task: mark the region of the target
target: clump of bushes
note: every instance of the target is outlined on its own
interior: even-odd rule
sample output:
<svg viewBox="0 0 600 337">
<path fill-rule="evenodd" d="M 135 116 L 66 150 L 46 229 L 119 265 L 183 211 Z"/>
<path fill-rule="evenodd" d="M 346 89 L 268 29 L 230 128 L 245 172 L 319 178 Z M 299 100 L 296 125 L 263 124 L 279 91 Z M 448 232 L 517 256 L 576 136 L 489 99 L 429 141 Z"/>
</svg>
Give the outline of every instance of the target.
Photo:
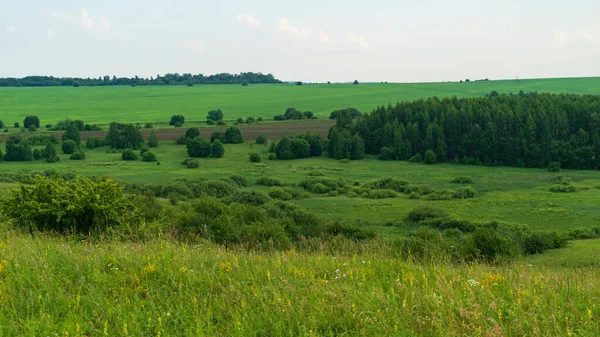
<svg viewBox="0 0 600 337">
<path fill-rule="evenodd" d="M 573 185 L 571 184 L 565 185 L 559 184 L 555 184 L 557 185 L 553 185 L 550 189 L 550 192 L 559 193 L 570 193 L 577 192 L 577 188 Z"/>
<path fill-rule="evenodd" d="M 147 162 L 157 162 L 157 156 L 152 151 L 148 150 L 149 151 L 145 151 L 142 155 L 142 161 Z"/>
<path fill-rule="evenodd" d="M 135 152 L 131 149 L 125 149 L 122 153 L 122 160 L 129 161 L 134 161 L 138 159 L 138 157 Z"/>
<path fill-rule="evenodd" d="M 470 177 L 464 176 L 460 176 L 455 178 L 451 181 L 451 183 L 458 184 L 473 184 L 474 182 L 474 180 Z"/>
<path fill-rule="evenodd" d="M 269 177 L 261 177 L 255 182 L 259 185 L 264 186 L 282 186 L 285 184 L 279 180 L 275 178 Z"/>
<path fill-rule="evenodd" d="M 85 153 L 81 150 L 77 150 L 79 151 L 73 153 L 70 157 L 70 160 L 84 160 L 86 157 Z"/>
<path fill-rule="evenodd" d="M 344 193 L 347 186 L 346 182 L 342 178 L 337 179 L 322 177 L 306 177 L 299 183 L 299 187 L 300 187 L 312 193 L 321 194 L 328 193 L 332 191 L 336 191 Z"/>
<path fill-rule="evenodd" d="M 259 154 L 257 153 L 251 153 L 249 156 L 249 161 L 253 163 L 259 163 L 261 162 L 261 158 Z"/>
<path fill-rule="evenodd" d="M 293 199 L 293 196 L 280 187 L 274 187 L 268 192 L 268 196 L 273 199 L 276 199 L 286 201 Z"/>
</svg>

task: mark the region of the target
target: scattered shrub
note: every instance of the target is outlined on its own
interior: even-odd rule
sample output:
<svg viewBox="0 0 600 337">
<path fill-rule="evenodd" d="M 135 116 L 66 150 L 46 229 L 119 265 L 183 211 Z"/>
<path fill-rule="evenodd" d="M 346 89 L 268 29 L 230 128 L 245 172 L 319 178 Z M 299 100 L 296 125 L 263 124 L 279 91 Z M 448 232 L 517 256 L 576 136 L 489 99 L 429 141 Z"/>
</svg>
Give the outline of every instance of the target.
<svg viewBox="0 0 600 337">
<path fill-rule="evenodd" d="M 122 160 L 130 161 L 134 161 L 138 159 L 138 157 L 132 149 L 125 149 L 122 153 Z"/>
<path fill-rule="evenodd" d="M 243 143 L 244 141 L 240 129 L 236 127 L 230 127 L 225 131 L 224 138 L 225 142 L 224 143 L 232 144 L 236 144 Z"/>
<path fill-rule="evenodd" d="M 293 199 L 293 196 L 280 187 L 274 187 L 268 192 L 268 196 L 271 198 L 286 201 Z"/>
<path fill-rule="evenodd" d="M 70 159 L 73 160 L 84 160 L 86 157 L 85 153 L 81 150 L 78 150 L 78 151 L 71 154 Z"/>
<path fill-rule="evenodd" d="M 181 127 L 185 121 L 185 117 L 181 115 L 173 115 L 170 120 L 169 125 L 171 125 L 177 127 Z"/>
<path fill-rule="evenodd" d="M 277 157 L 274 153 L 270 153 L 268 157 L 269 160 L 276 160 L 277 158 Z"/>
<path fill-rule="evenodd" d="M 345 159 L 341 159 L 340 158 L 339 163 L 345 164 L 350 163 L 350 160 L 348 159 L 343 158 Z"/>
<path fill-rule="evenodd" d="M 437 161 L 437 157 L 434 151 L 430 149 L 429 149 L 425 152 L 424 157 L 424 163 L 430 165 L 435 164 Z"/>
<path fill-rule="evenodd" d="M 234 202 L 244 204 L 249 204 L 257 206 L 263 205 L 270 201 L 270 197 L 266 194 L 262 192 L 253 190 L 239 190 L 231 196 L 231 201 Z"/>
<path fill-rule="evenodd" d="M 187 152 L 190 157 L 199 158 L 209 157 L 211 154 L 211 144 L 205 139 L 201 137 L 191 138 L 187 143 Z"/>
<path fill-rule="evenodd" d="M 92 149 L 100 147 L 104 145 L 102 140 L 100 138 L 96 137 L 90 137 L 86 142 L 86 146 L 88 149 Z"/>
<path fill-rule="evenodd" d="M 255 163 L 260 163 L 261 161 L 261 156 L 257 153 L 251 153 L 249 157 L 250 162 Z"/>
<path fill-rule="evenodd" d="M 474 189 L 473 188 L 469 186 L 464 186 L 466 187 L 461 187 L 459 188 L 453 193 L 452 198 L 455 199 L 461 199 L 474 198 L 476 193 Z"/>
<path fill-rule="evenodd" d="M 459 177 L 457 177 L 451 181 L 451 183 L 460 184 L 473 184 L 474 182 L 474 181 L 471 177 L 461 176 Z"/>
<path fill-rule="evenodd" d="M 212 143 L 211 148 L 211 157 L 214 158 L 221 158 L 224 156 L 225 150 L 225 149 L 221 141 L 217 139 Z"/>
<path fill-rule="evenodd" d="M 157 162 L 157 157 L 153 152 L 148 150 L 142 154 L 142 161 L 147 162 Z"/>
<path fill-rule="evenodd" d="M 259 185 L 264 186 L 281 186 L 285 185 L 279 180 L 275 178 L 269 177 L 262 177 L 258 179 L 257 179 L 256 183 Z"/>
<path fill-rule="evenodd" d="M 200 136 L 200 130 L 196 127 L 191 127 L 193 128 L 189 128 L 186 130 L 185 137 L 192 139 Z"/>
<path fill-rule="evenodd" d="M 396 153 L 394 149 L 389 147 L 382 147 L 379 154 L 378 159 L 384 161 L 395 160 L 396 158 Z"/>
<path fill-rule="evenodd" d="M 38 160 L 42 158 L 42 152 L 41 150 L 36 148 L 36 149 L 33 150 L 32 155 L 34 160 Z"/>
<path fill-rule="evenodd" d="M 64 154 L 73 154 L 77 149 L 77 145 L 74 141 L 69 139 L 62 142 L 61 148 Z"/>
<path fill-rule="evenodd" d="M 199 161 L 195 159 L 189 159 L 185 164 L 188 169 L 194 169 L 199 167 L 200 165 Z"/>
<path fill-rule="evenodd" d="M 547 167 L 548 172 L 560 172 L 561 170 L 561 163 L 559 162 L 551 162 L 550 164 L 549 162 L 548 169 Z"/>
<path fill-rule="evenodd" d="M 267 136 L 263 134 L 260 134 L 256 139 L 256 144 L 262 144 L 260 145 L 268 144 L 269 140 Z"/>
<path fill-rule="evenodd" d="M 574 185 L 570 184 L 565 185 L 563 184 L 560 185 L 558 184 L 554 185 L 550 188 L 551 193 L 552 192 L 557 193 L 570 193 L 577 192 L 577 188 Z"/>
<path fill-rule="evenodd" d="M 445 210 L 429 206 L 421 206 L 416 208 L 409 212 L 407 216 L 407 220 L 414 222 L 420 222 L 425 220 L 432 219 L 444 218 L 448 217 L 448 214 Z"/>
</svg>

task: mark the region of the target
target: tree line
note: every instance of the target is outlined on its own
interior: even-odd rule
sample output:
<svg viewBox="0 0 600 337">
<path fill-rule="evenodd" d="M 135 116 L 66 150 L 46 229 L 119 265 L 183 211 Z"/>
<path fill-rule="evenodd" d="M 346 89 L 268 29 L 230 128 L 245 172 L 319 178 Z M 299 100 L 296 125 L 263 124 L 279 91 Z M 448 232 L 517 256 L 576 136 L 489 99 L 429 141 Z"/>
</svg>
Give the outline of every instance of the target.
<svg viewBox="0 0 600 337">
<path fill-rule="evenodd" d="M 527 93 L 521 92 L 517 95 L 499 95 L 496 91 L 484 97 L 472 98 L 432 98 L 400 102 L 395 105 L 381 106 L 360 117 L 345 109 L 336 114 L 337 124 L 329 131 L 328 153 L 334 158 L 360 159 L 366 154 L 378 155 L 381 160 L 407 160 L 420 161 L 424 156 L 429 163 L 440 162 L 454 162 L 475 165 L 527 167 L 544 167 L 558 163 L 562 168 L 583 169 L 600 169 L 600 95 L 549 94 Z"/>
<path fill-rule="evenodd" d="M 267 74 L 248 72 L 243 72 L 239 74 L 221 73 L 207 76 L 200 74 L 195 75 L 188 73 L 181 74 L 177 73 L 169 73 L 163 76 L 159 75 L 155 77 L 145 78 L 136 76 L 131 78 L 126 77 L 106 76 L 95 78 L 80 78 L 44 76 L 29 76 L 22 78 L 0 78 L 0 87 L 70 86 L 108 86 L 129 85 L 133 86 L 160 85 L 182 85 L 223 84 L 268 84 L 283 83 L 271 74 Z"/>
</svg>

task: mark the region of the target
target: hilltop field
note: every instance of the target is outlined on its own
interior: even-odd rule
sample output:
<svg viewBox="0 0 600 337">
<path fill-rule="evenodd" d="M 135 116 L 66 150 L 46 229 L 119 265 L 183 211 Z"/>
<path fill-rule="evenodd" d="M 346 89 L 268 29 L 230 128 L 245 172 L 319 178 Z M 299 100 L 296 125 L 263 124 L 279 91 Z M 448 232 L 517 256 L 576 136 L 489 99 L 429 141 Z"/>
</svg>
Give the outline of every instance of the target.
<svg viewBox="0 0 600 337">
<path fill-rule="evenodd" d="M 482 97 L 494 90 L 500 93 L 538 92 L 600 94 L 600 78 L 562 79 L 416 84 L 220 85 L 159 87 L 0 88 L 0 116 L 9 132 L 0 135 L 3 159 L 0 163 L 0 337 L 9 336 L 574 336 L 600 336 L 600 176 L 597 170 L 576 170 L 554 163 L 528 167 L 485 165 L 462 154 L 479 147 L 459 148 L 462 158 L 439 161 L 430 147 L 408 159 L 367 152 L 358 137 L 340 128 L 336 150 L 363 147 L 358 158 L 328 156 L 334 138 L 326 139 L 330 128 L 358 126 L 360 118 L 329 120 L 332 110 L 353 107 L 368 114 L 375 106 L 434 96 Z M 594 153 L 600 134 L 594 123 L 579 123 L 590 131 L 561 135 L 565 152 L 596 163 L 587 153 Z M 68 118 L 102 126 L 102 131 L 79 132 L 71 122 L 63 132 L 43 128 Z M 272 121 L 289 107 L 314 112 L 317 120 Z M 236 118 L 262 117 L 264 122 L 239 125 L 239 137 L 212 134 L 232 126 Z M 208 110 L 222 108 L 227 126 L 207 126 L 205 121 Z M 12 127 L 29 115 L 39 116 L 41 128 L 35 132 Z M 117 138 L 103 142 L 111 121 L 138 125 L 113 126 Z M 169 118 L 176 113 L 186 117 L 183 127 L 168 126 Z M 589 95 L 587 109 L 595 109 L 598 99 Z M 536 113 L 537 122 L 551 117 Z M 575 111 L 582 122 L 590 117 Z M 545 94 L 546 101 L 559 98 Z M 130 138 L 139 142 L 127 147 Z M 150 146 L 151 135 L 159 139 Z"/>
<path fill-rule="evenodd" d="M 78 87 L 0 88 L 0 119 L 10 128 L 15 121 L 21 123 L 27 115 L 37 115 L 43 124 L 53 124 L 66 118 L 79 119 L 91 124 L 107 124 L 113 121 L 124 123 L 167 123 L 172 114 L 185 115 L 188 123 L 195 122 L 203 123 L 209 110 L 221 108 L 227 121 L 250 117 L 269 119 L 284 113 L 286 108 L 293 107 L 301 111 L 312 111 L 317 118 L 328 118 L 331 112 L 338 109 L 353 107 L 362 112 L 368 112 L 380 105 L 394 104 L 399 101 L 433 97 L 471 97 L 484 96 L 494 90 L 503 93 L 533 92 L 596 94 L 600 93 L 600 78 L 544 79 L 439 83 L 389 84 L 305 84 L 299 87 L 294 84 L 252 85 L 245 87 L 234 85 L 219 85 L 131 87 L 127 86 L 109 87 Z"/>
</svg>

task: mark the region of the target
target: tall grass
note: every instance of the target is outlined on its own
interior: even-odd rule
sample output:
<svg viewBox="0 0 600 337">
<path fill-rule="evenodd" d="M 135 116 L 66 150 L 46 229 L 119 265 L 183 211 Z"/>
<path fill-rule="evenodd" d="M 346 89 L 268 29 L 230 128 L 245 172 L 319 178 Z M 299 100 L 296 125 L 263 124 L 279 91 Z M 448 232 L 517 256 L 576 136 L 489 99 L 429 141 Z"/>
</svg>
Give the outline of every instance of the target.
<svg viewBox="0 0 600 337">
<path fill-rule="evenodd" d="M 519 262 L 496 266 L 481 264 L 453 264 L 442 260 L 423 263 L 395 259 L 391 248 L 380 242 L 359 243 L 343 240 L 303 242 L 299 251 L 254 252 L 238 247 L 232 250 L 208 243 L 191 245 L 163 238 L 142 243 L 109 239 L 97 242 L 45 235 L 26 235 L 3 230 L 0 245 L 0 336 L 341 336 L 384 336 L 388 335 L 455 336 L 600 336 L 600 271 L 595 268 L 566 269 L 530 266 Z"/>
</svg>

